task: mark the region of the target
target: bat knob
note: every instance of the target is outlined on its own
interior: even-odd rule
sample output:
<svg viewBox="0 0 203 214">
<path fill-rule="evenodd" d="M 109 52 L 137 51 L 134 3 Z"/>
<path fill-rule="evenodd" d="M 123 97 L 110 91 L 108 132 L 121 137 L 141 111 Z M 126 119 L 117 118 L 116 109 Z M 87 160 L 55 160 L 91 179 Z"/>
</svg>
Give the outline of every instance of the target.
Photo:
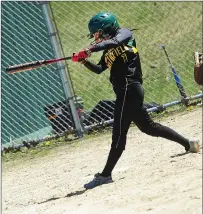
<svg viewBox="0 0 203 214">
<path fill-rule="evenodd" d="M 163 45 L 161 45 L 162 48 L 166 48 L 165 47 L 164 43 Z"/>
</svg>

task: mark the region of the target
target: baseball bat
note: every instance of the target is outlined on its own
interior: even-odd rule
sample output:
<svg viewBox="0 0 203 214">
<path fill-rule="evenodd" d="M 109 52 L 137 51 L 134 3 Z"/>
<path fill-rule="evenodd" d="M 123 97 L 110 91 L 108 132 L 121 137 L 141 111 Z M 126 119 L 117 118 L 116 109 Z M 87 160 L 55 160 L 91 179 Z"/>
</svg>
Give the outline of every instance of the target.
<svg viewBox="0 0 203 214">
<path fill-rule="evenodd" d="M 59 58 L 46 60 L 42 60 L 34 61 L 30 62 L 17 65 L 9 66 L 6 68 L 6 72 L 9 74 L 12 74 L 24 71 L 31 70 L 35 68 L 37 68 L 51 64 L 61 61 L 65 60 L 69 60 L 73 57 L 62 57 L 64 58 Z"/>
<path fill-rule="evenodd" d="M 165 45 L 162 45 L 162 47 L 169 63 L 171 67 L 172 72 L 174 77 L 174 79 L 179 90 L 181 96 L 184 100 L 186 105 L 187 105 L 189 101 L 188 101 L 186 93 L 184 88 L 181 82 L 181 79 L 177 73 L 175 69 L 175 68 L 171 62 L 168 54 L 166 50 Z"/>
</svg>

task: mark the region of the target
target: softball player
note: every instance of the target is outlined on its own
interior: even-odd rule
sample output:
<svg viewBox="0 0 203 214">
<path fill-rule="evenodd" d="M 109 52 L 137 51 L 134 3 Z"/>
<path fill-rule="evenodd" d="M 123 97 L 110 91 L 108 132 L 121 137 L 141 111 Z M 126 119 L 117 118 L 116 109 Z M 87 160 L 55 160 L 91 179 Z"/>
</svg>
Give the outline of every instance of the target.
<svg viewBox="0 0 203 214">
<path fill-rule="evenodd" d="M 132 121 L 134 122 L 141 131 L 152 136 L 165 138 L 178 143 L 185 148 L 186 151 L 196 153 L 200 151 L 199 141 L 195 140 L 189 140 L 179 134 L 173 130 L 167 127 L 153 121 L 150 117 L 146 109 L 143 105 L 144 95 L 141 64 L 140 61 L 139 53 L 136 47 L 136 42 L 133 36 L 132 31 L 126 28 L 120 28 L 116 18 L 112 13 L 105 12 L 101 12 L 90 19 L 88 26 L 90 33 L 90 37 L 95 39 L 95 44 L 77 53 L 72 57 L 72 61 L 81 62 L 87 68 L 93 72 L 99 74 L 108 68 L 110 71 L 110 81 L 116 96 L 112 137 L 112 144 L 106 164 L 102 172 L 96 174 L 93 180 L 83 186 L 87 189 L 91 189 L 101 184 L 112 182 L 112 172 L 117 162 L 125 149 L 127 132 Z M 94 64 L 86 59 L 93 52 L 97 52 L 103 50 L 103 54 L 98 64 Z"/>
</svg>

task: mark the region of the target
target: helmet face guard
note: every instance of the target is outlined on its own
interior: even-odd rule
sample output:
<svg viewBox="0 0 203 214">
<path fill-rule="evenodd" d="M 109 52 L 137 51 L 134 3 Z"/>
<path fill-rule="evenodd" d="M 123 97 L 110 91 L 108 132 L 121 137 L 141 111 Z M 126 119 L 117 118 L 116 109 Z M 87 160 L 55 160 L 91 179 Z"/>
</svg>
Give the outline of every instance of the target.
<svg viewBox="0 0 203 214">
<path fill-rule="evenodd" d="M 96 34 L 95 32 L 91 38 L 95 37 L 94 38 L 94 40 L 92 44 L 97 43 L 99 43 L 104 39 L 100 32 L 96 32 Z"/>
<path fill-rule="evenodd" d="M 89 38 L 91 38 L 95 37 L 96 32 L 98 34 L 99 32 L 99 37 L 100 39 L 104 39 L 108 37 L 111 37 L 116 31 L 119 27 L 119 25 L 117 21 L 115 16 L 111 13 L 103 12 L 101 12 L 92 17 L 90 21 L 89 22 L 88 26 L 90 34 L 89 33 Z M 96 37 L 98 37 L 97 35 Z"/>
</svg>

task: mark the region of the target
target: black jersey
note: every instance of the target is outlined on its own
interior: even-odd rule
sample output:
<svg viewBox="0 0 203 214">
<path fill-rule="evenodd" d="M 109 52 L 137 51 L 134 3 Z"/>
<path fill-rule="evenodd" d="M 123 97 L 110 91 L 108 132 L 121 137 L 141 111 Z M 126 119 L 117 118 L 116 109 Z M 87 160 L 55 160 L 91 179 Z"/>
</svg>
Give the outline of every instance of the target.
<svg viewBox="0 0 203 214">
<path fill-rule="evenodd" d="M 122 88 L 128 84 L 134 82 L 138 82 L 142 83 L 142 76 L 141 65 L 138 51 L 136 48 L 136 43 L 132 33 L 129 29 L 125 28 L 119 28 L 116 33 L 114 37 L 108 40 L 105 40 L 91 47 L 91 52 L 97 52 L 103 50 L 103 54 L 98 64 L 94 66 L 94 64 L 89 62 L 84 65 L 91 70 L 96 73 L 100 73 L 108 68 L 110 71 L 110 81 L 116 89 Z"/>
</svg>

